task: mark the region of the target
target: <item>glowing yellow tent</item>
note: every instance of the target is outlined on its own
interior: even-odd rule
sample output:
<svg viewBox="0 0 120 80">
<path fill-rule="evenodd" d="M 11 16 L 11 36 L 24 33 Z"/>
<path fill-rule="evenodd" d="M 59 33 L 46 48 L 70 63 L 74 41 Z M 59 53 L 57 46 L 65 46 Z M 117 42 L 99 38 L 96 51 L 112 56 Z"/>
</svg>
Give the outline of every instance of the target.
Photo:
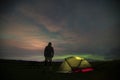
<svg viewBox="0 0 120 80">
<path fill-rule="evenodd" d="M 64 73 L 68 73 L 79 72 L 86 72 L 91 71 L 94 69 L 90 66 L 92 65 L 86 60 L 84 58 L 72 56 L 72 57 L 65 58 L 64 62 L 61 64 L 58 72 Z"/>
</svg>

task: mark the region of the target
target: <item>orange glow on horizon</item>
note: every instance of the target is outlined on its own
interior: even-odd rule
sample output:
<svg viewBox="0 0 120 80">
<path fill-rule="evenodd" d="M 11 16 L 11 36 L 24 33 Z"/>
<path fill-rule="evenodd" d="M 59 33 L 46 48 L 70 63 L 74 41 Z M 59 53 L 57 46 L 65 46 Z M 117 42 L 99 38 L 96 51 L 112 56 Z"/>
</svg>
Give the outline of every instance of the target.
<svg viewBox="0 0 120 80">
<path fill-rule="evenodd" d="M 4 40 L 4 44 L 7 45 L 15 47 L 20 48 L 31 50 L 43 50 L 44 48 L 48 43 L 44 41 L 42 41 L 38 39 L 33 39 L 25 38 L 21 40 L 16 40 L 12 39 L 12 40 L 7 39 L 9 40 Z"/>
<path fill-rule="evenodd" d="M 33 50 L 41 50 L 45 48 L 43 47 L 45 47 L 47 43 L 43 41 L 41 41 L 37 39 L 27 39 L 23 42 L 27 44 L 23 45 L 18 46 L 21 48 Z"/>
<path fill-rule="evenodd" d="M 5 40 L 4 39 L 4 44 L 7 45 L 15 47 L 20 48 L 31 50 L 43 50 L 44 48 L 48 43 L 46 41 L 46 36 L 44 35 L 41 36 L 39 35 L 41 30 L 38 29 L 37 26 L 31 25 L 17 24 L 14 23 L 14 25 L 13 23 L 11 27 L 11 25 L 3 31 L 3 34 L 10 36 L 11 36 L 11 35 L 16 37 L 12 38 L 9 38 Z"/>
</svg>

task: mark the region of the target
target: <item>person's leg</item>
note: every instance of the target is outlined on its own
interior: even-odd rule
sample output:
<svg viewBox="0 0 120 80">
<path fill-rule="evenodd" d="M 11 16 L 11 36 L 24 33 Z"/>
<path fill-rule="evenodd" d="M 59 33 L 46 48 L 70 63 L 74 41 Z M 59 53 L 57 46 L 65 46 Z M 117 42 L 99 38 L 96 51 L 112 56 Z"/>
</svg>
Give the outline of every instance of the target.
<svg viewBox="0 0 120 80">
<path fill-rule="evenodd" d="M 50 62 L 50 65 L 52 65 L 52 58 L 49 58 Z"/>
<path fill-rule="evenodd" d="M 45 65 L 49 64 L 48 63 L 48 59 L 49 58 L 45 57 Z"/>
</svg>

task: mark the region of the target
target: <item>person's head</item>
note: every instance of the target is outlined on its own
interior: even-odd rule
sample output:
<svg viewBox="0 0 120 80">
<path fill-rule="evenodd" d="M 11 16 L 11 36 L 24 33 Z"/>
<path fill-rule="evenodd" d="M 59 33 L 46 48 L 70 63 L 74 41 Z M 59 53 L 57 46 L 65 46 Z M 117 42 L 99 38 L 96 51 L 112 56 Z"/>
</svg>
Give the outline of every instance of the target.
<svg viewBox="0 0 120 80">
<path fill-rule="evenodd" d="M 52 46 L 52 43 L 50 42 L 49 41 L 48 46 Z"/>
</svg>

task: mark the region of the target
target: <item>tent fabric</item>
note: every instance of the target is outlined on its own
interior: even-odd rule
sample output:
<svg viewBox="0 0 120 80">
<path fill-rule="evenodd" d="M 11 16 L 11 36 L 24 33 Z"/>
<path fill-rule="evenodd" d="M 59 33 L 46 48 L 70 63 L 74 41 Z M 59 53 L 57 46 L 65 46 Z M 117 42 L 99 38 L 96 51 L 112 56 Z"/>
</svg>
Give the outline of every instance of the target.
<svg viewBox="0 0 120 80">
<path fill-rule="evenodd" d="M 90 68 L 91 66 L 91 64 L 86 60 L 84 58 L 72 56 L 72 57 L 65 58 L 65 59 L 62 63 L 59 68 L 59 72 L 66 73 L 71 73 L 72 71 L 72 69 L 77 68 L 82 69 L 86 68 Z"/>
</svg>

